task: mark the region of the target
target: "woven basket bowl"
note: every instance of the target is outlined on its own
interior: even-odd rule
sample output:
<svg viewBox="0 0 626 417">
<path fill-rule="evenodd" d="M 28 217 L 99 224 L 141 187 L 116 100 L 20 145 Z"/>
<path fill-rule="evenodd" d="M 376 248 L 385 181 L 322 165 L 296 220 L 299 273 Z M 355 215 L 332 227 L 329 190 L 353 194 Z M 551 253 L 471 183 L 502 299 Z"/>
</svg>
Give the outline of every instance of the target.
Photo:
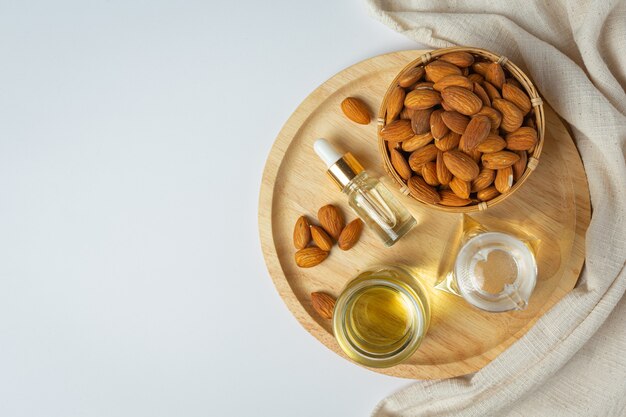
<svg viewBox="0 0 626 417">
<path fill-rule="evenodd" d="M 483 49 L 467 47 L 453 47 L 434 50 L 419 57 L 404 67 L 390 85 L 382 101 L 378 116 L 378 128 L 379 148 L 383 161 L 385 170 L 399 187 L 402 193 L 426 205 L 442 211 L 462 213 L 467 213 L 485 210 L 503 201 L 509 197 L 524 184 L 538 164 L 544 141 L 545 127 L 545 116 L 542 101 L 535 87 L 527 75 L 518 67 L 506 58 Z M 447 206 L 423 201 L 411 194 L 405 182 L 398 174 L 391 164 L 390 156 L 386 141 L 381 136 L 380 132 L 385 125 L 387 102 L 389 96 L 394 87 L 398 85 L 398 79 L 407 71 L 417 66 L 425 65 L 442 55 L 460 51 L 464 51 L 493 62 L 498 62 L 520 83 L 531 100 L 534 111 L 535 120 L 538 136 L 538 141 L 532 153 L 529 152 L 527 166 L 523 174 L 513 185 L 509 191 L 491 200 L 482 202 L 476 202 L 466 206 L 458 207 Z"/>
</svg>

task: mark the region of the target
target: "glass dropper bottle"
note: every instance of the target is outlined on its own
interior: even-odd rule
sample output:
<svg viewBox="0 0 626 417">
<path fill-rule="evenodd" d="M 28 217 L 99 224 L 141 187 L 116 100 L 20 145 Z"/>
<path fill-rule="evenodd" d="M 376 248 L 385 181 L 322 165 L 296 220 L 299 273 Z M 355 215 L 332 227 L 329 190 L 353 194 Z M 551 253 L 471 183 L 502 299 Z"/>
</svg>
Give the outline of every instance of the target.
<svg viewBox="0 0 626 417">
<path fill-rule="evenodd" d="M 347 195 L 349 205 L 358 216 L 379 236 L 386 246 L 391 246 L 403 236 L 417 223 L 405 207 L 395 198 L 385 186 L 376 179 L 369 176 L 362 166 L 351 153 L 340 154 L 330 145 L 326 139 L 318 139 L 314 144 L 314 149 L 318 156 L 326 163 L 328 175 L 343 193 Z"/>
</svg>

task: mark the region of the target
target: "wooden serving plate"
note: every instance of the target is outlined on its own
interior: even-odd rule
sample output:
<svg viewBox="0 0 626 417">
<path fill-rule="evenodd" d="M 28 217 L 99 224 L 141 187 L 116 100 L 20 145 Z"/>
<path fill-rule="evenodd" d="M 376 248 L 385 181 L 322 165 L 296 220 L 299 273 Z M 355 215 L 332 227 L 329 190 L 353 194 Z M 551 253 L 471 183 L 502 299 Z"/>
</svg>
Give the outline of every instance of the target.
<svg viewBox="0 0 626 417">
<path fill-rule="evenodd" d="M 446 243 L 457 231 L 463 219 L 461 214 L 437 211 L 399 193 L 391 181 L 385 181 L 393 192 L 411 211 L 419 224 L 392 248 L 386 248 L 371 231 L 365 230 L 359 242 L 352 250 L 345 252 L 334 247 L 330 255 L 322 264 L 310 269 L 299 269 L 294 262 L 293 227 L 297 218 L 304 213 L 314 222 L 319 207 L 332 202 L 341 208 L 349 221 L 355 217 L 348 207 L 345 197 L 326 176 L 324 164 L 316 157 L 312 147 L 314 140 L 323 136 L 344 151 L 350 150 L 372 175 L 385 176 L 378 150 L 375 119 L 367 126 L 358 125 L 346 119 L 340 111 L 340 102 L 347 96 L 362 97 L 375 115 L 388 85 L 403 66 L 426 51 L 402 51 L 371 58 L 344 70 L 327 81 L 306 98 L 289 119 L 279 134 L 267 160 L 261 187 L 259 207 L 259 225 L 262 247 L 269 272 L 281 297 L 301 324 L 328 348 L 345 357 L 334 339 L 330 321 L 320 318 L 311 307 L 310 292 L 324 291 L 337 296 L 350 280 L 372 265 L 401 263 L 415 268 L 428 285 L 432 311 L 431 326 L 424 341 L 416 353 L 403 364 L 373 371 L 404 378 L 425 379 L 447 378 L 472 373 L 482 368 L 518 339 L 550 308 L 575 286 L 584 261 L 584 236 L 590 220 L 590 205 L 586 176 L 575 146 L 566 128 L 555 113 L 546 105 L 546 137 L 541 162 L 531 177 L 514 195 L 497 206 L 471 216 L 478 221 L 506 220 L 538 238 L 537 257 L 539 271 L 538 282 L 527 310 L 502 313 L 486 313 L 470 306 L 461 298 L 432 288 Z"/>
</svg>

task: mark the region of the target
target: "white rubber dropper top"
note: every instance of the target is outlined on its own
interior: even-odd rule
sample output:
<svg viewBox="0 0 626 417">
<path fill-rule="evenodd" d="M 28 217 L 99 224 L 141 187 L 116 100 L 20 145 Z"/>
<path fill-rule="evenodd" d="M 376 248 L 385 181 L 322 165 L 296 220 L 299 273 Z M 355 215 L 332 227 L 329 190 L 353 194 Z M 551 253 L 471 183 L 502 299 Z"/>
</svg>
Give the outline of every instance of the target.
<svg viewBox="0 0 626 417">
<path fill-rule="evenodd" d="M 328 168 L 335 164 L 338 160 L 342 158 L 342 155 L 335 150 L 332 146 L 326 139 L 320 138 L 315 141 L 314 145 L 314 149 L 317 154 L 327 166 Z"/>
</svg>

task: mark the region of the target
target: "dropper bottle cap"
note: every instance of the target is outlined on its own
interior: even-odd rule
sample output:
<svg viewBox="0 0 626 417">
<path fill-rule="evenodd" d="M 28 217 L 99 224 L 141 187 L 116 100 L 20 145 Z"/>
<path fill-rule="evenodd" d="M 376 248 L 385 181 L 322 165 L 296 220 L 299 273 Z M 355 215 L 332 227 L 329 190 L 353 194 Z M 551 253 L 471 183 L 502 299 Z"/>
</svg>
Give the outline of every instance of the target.
<svg viewBox="0 0 626 417">
<path fill-rule="evenodd" d="M 314 146 L 314 150 L 327 167 L 327 173 L 341 191 L 360 173 L 364 170 L 363 166 L 359 163 L 357 159 L 349 152 L 343 155 L 337 152 L 336 150 L 326 139 L 320 138 L 315 141 Z"/>
</svg>

